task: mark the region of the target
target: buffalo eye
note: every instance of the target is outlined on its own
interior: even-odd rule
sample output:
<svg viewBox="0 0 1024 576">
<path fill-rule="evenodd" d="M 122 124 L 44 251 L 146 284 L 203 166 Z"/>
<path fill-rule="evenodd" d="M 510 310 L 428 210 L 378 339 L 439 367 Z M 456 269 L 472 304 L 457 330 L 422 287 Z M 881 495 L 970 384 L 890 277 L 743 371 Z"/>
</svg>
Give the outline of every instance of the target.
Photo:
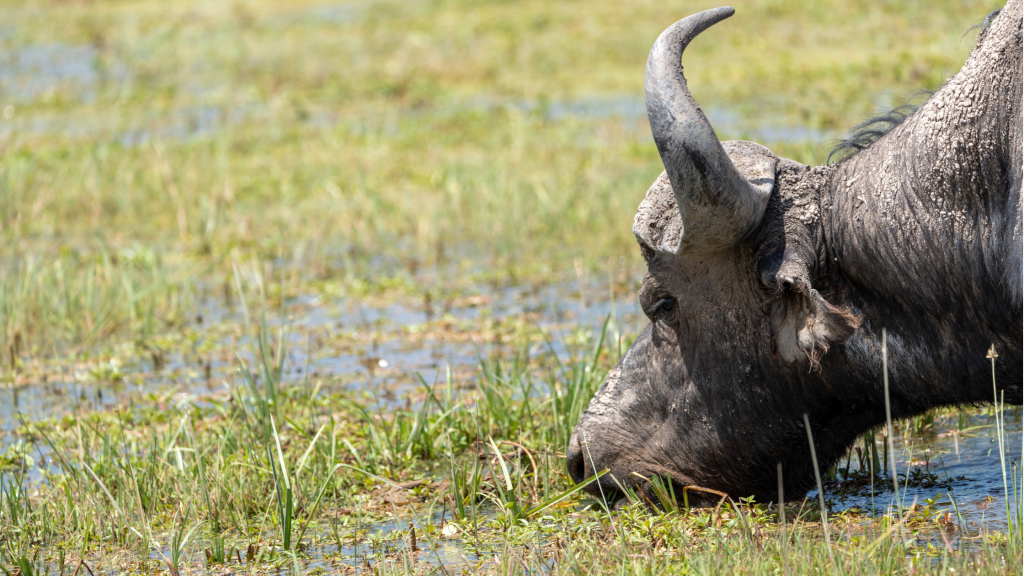
<svg viewBox="0 0 1024 576">
<path fill-rule="evenodd" d="M 654 320 L 666 320 L 670 318 L 675 311 L 677 306 L 677 301 L 674 297 L 668 296 L 658 300 L 655 304 L 653 312 Z"/>
</svg>

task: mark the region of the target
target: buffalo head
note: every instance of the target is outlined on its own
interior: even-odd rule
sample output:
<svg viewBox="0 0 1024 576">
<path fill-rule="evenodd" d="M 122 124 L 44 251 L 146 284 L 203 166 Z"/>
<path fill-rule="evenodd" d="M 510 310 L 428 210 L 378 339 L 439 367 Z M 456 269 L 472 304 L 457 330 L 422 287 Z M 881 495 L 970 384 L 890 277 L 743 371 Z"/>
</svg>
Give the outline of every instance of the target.
<svg viewBox="0 0 1024 576">
<path fill-rule="evenodd" d="M 678 487 L 693 485 L 763 501 L 777 500 L 776 464 L 781 463 L 788 498 L 801 496 L 814 479 L 804 415 L 809 419 L 821 468 L 832 465 L 860 433 L 885 421 L 881 338 L 885 327 L 893 418 L 906 417 L 937 406 L 992 401 L 993 387 L 987 350 L 993 345 L 998 353 L 996 381 L 1007 402 L 1022 403 L 1022 289 L 1021 0 L 1013 0 L 987 26 L 965 66 L 908 119 L 864 149 L 835 165 L 810 167 L 779 157 L 760 144 L 721 141 L 688 90 L 681 66 L 682 51 L 700 32 L 733 14 L 733 8 L 711 9 L 676 22 L 656 40 L 647 64 L 645 90 L 649 123 L 665 168 L 639 207 L 632 227 L 649 268 L 637 295 L 649 323 L 600 388 L 573 433 L 566 456 L 570 476 L 578 482 L 604 468 L 612 472 L 587 488 L 594 493 L 616 493 L 619 486 L 649 490 L 651 476 L 667 477 Z"/>
</svg>

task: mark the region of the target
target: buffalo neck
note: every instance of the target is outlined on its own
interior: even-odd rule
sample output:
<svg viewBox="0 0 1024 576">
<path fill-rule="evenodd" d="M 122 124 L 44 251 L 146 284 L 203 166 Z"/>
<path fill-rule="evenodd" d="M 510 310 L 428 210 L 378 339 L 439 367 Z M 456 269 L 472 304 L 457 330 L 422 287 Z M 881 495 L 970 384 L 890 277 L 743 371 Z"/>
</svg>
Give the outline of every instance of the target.
<svg viewBox="0 0 1024 576">
<path fill-rule="evenodd" d="M 882 327 L 888 330 L 894 392 L 911 410 L 937 405 L 991 400 L 993 395 L 988 350 L 993 344 L 998 354 L 997 381 L 1009 400 L 1021 403 L 1021 39 L 1021 2 L 1011 2 L 980 36 L 978 45 L 963 68 L 914 114 L 873 145 L 836 166 L 821 191 L 826 264 L 847 284 L 846 298 L 865 316 L 865 330 L 846 345 L 848 356 L 873 371 L 881 368 L 867 357 L 879 351 Z"/>
</svg>

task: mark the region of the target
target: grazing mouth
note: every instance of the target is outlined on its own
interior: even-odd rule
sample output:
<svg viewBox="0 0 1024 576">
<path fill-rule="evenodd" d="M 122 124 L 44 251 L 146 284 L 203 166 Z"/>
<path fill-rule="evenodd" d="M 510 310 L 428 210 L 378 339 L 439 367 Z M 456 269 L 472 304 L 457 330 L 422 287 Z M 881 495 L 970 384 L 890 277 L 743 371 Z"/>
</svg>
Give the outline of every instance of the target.
<svg viewBox="0 0 1024 576">
<path fill-rule="evenodd" d="M 595 483 L 594 488 L 587 490 L 595 499 L 614 509 L 619 509 L 636 501 L 644 502 L 645 506 L 653 511 L 687 510 L 691 508 L 699 508 L 716 507 L 729 497 L 727 493 L 717 490 L 698 486 L 676 480 L 668 474 L 662 476 L 654 475 L 650 478 L 634 472 L 626 485 L 621 480 L 609 476 L 607 482 L 603 479 Z"/>
<path fill-rule="evenodd" d="M 584 490 L 593 499 L 607 507 L 615 508 L 619 508 L 630 503 L 630 499 L 627 494 L 618 488 L 615 481 L 609 474 L 588 485 Z"/>
<path fill-rule="evenodd" d="M 684 507 L 684 493 L 685 485 L 675 481 L 666 481 L 660 477 L 654 482 L 650 479 L 634 471 L 625 481 L 609 474 L 590 485 L 585 490 L 590 496 L 607 507 L 613 509 L 620 509 L 636 501 L 643 502 L 650 510 L 666 510 Z"/>
</svg>

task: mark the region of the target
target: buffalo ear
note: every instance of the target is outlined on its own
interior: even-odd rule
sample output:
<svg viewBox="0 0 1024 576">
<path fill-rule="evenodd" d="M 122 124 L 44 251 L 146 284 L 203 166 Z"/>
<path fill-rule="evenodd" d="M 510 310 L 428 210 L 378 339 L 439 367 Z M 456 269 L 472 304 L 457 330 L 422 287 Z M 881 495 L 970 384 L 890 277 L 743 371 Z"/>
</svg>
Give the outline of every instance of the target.
<svg viewBox="0 0 1024 576">
<path fill-rule="evenodd" d="M 854 334 L 861 323 L 861 318 L 849 306 L 837 307 L 825 300 L 805 279 L 793 276 L 776 278 L 780 292 L 770 305 L 770 322 L 774 349 L 781 358 L 789 364 L 807 359 L 812 369 L 817 369 L 820 360 L 832 344 L 843 343 Z"/>
</svg>

